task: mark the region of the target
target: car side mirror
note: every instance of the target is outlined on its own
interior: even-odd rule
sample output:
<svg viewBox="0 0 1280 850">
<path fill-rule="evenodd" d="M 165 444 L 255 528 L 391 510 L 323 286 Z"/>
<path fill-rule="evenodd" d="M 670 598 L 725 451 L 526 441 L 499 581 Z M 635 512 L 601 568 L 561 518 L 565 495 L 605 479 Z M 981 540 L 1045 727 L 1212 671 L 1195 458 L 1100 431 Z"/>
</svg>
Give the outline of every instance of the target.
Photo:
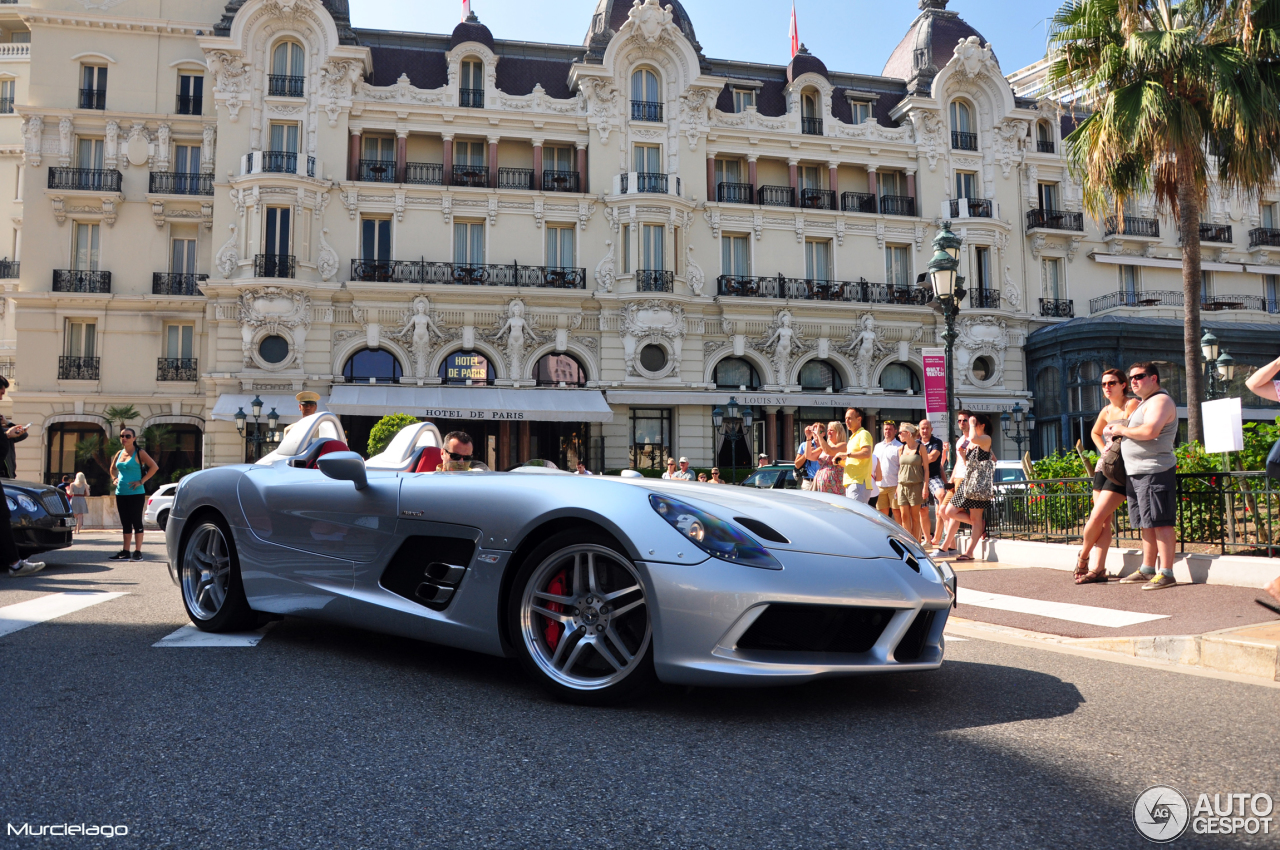
<svg viewBox="0 0 1280 850">
<path fill-rule="evenodd" d="M 317 466 L 323 474 L 332 479 L 350 481 L 354 483 L 356 491 L 364 489 L 368 486 L 366 469 L 364 460 L 357 452 L 334 452 L 321 456 L 317 462 Z"/>
</svg>

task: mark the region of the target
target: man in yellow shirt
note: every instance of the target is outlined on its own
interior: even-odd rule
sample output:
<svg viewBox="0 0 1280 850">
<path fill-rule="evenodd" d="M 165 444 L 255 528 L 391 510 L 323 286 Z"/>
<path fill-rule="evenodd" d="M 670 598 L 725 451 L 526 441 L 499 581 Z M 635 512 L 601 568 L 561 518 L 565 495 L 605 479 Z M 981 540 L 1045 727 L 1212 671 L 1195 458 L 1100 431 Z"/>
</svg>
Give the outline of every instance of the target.
<svg viewBox="0 0 1280 850">
<path fill-rule="evenodd" d="M 862 411 L 856 407 L 850 407 L 845 411 L 844 420 L 850 434 L 847 450 L 847 456 L 844 466 L 844 484 L 847 495 L 865 504 L 869 503 L 873 487 L 872 476 L 872 455 L 874 440 L 872 436 L 862 425 L 863 418 Z"/>
</svg>

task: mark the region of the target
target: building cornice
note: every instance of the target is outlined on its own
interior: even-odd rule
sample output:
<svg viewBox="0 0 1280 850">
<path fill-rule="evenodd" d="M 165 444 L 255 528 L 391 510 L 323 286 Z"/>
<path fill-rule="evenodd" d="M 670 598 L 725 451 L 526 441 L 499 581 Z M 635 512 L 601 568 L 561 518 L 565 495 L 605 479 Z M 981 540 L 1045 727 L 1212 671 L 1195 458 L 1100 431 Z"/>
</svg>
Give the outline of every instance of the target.
<svg viewBox="0 0 1280 850">
<path fill-rule="evenodd" d="M 35 24 L 54 27 L 79 28 L 128 33 L 159 35 L 179 35 L 197 37 L 213 34 L 213 23 L 185 22 L 151 18 L 98 15 L 79 13 L 29 10 L 20 16 L 29 27 Z"/>
</svg>

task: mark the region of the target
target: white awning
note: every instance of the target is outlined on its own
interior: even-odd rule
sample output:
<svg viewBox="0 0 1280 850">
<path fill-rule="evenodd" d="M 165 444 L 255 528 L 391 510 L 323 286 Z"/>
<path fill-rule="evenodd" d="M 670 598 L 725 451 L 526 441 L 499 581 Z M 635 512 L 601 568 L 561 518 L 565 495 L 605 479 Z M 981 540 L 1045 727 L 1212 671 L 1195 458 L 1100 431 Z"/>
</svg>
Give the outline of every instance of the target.
<svg viewBox="0 0 1280 850">
<path fill-rule="evenodd" d="M 242 408 L 246 415 L 252 418 L 252 402 L 255 396 L 262 399 L 262 417 L 264 422 L 269 412 L 274 408 L 277 412 L 282 423 L 293 423 L 302 417 L 295 395 L 277 394 L 233 394 L 229 393 L 220 395 L 215 403 L 212 415 L 214 420 L 234 421 L 235 413 Z M 317 412 L 323 412 L 329 409 L 326 405 L 326 398 L 321 395 Z"/>
<path fill-rule="evenodd" d="M 380 416 L 396 413 L 404 413 L 428 419 L 467 419 L 481 421 L 517 421 L 612 422 L 613 414 L 600 390 L 545 388 L 516 389 L 493 387 L 453 387 L 449 386 L 417 387 L 382 385 L 340 385 L 332 388 L 328 409 L 338 414 Z"/>
<path fill-rule="evenodd" d="M 850 405 L 873 408 L 925 409 L 924 395 L 820 393 L 784 393 L 749 390 L 743 391 L 680 391 L 610 390 L 606 395 L 611 404 L 625 404 L 631 406 L 660 405 L 727 405 L 731 398 L 741 405 L 775 407 L 826 407 L 843 409 Z"/>
<path fill-rule="evenodd" d="M 1182 269 L 1182 263 L 1180 259 L 1135 256 L 1111 254 L 1099 252 L 1092 252 L 1088 256 L 1096 262 L 1124 265 L 1172 269 Z M 1210 271 L 1241 273 L 1255 270 L 1249 268 L 1243 263 L 1230 263 L 1202 261 L 1201 266 L 1203 270 Z"/>
<path fill-rule="evenodd" d="M 1265 275 L 1280 275 L 1280 266 L 1268 265 L 1246 264 L 1245 268 L 1247 272 Z"/>
</svg>

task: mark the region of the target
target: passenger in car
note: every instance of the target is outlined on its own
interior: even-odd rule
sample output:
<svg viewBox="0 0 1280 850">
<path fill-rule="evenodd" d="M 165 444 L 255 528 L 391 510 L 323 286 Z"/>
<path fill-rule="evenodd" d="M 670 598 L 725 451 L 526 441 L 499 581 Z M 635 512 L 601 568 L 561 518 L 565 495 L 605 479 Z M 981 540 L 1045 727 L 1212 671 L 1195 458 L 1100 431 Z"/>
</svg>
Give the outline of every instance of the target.
<svg viewBox="0 0 1280 850">
<path fill-rule="evenodd" d="M 468 471 L 472 468 L 473 446 L 472 438 L 465 432 L 461 431 L 453 431 L 446 435 L 444 442 L 444 446 L 442 462 L 436 471 L 445 472 Z"/>
</svg>

